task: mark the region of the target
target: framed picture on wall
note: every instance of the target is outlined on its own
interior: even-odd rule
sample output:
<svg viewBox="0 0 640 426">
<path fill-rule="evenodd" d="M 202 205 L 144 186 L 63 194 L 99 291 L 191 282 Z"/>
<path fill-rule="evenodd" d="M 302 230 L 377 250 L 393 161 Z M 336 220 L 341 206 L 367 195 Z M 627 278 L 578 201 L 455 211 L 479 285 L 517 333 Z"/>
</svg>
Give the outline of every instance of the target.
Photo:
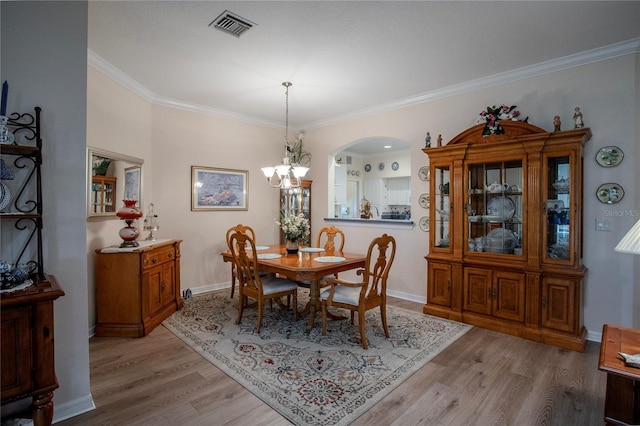
<svg viewBox="0 0 640 426">
<path fill-rule="evenodd" d="M 124 199 L 131 200 L 137 200 L 139 207 L 141 202 L 140 198 L 141 194 L 141 166 L 133 166 L 125 169 L 124 174 L 125 179 L 124 190 Z"/>
<path fill-rule="evenodd" d="M 248 171 L 219 168 L 192 166 L 192 186 L 191 209 L 193 211 L 230 210 L 248 210 Z"/>
</svg>

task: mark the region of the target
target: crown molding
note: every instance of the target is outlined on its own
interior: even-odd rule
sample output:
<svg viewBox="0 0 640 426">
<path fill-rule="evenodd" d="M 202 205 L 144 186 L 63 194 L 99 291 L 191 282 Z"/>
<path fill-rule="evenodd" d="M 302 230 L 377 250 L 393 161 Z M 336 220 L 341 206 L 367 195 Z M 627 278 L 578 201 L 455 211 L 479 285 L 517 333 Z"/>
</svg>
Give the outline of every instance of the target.
<svg viewBox="0 0 640 426">
<path fill-rule="evenodd" d="M 88 65 L 92 67 L 147 101 L 155 105 L 176 109 L 204 114 L 221 118 L 231 119 L 263 126 L 282 128 L 283 124 L 246 115 L 235 113 L 231 111 L 204 106 L 190 103 L 157 95 L 140 83 L 129 76 L 97 54 L 89 49 L 88 52 Z"/>
<path fill-rule="evenodd" d="M 359 110 L 331 118 L 299 126 L 306 129 L 324 127 L 389 111 L 408 107 L 440 99 L 471 92 L 512 82 L 619 57 L 640 52 L 640 37 L 589 50 L 564 57 L 461 83 L 372 107 Z M 156 105 L 241 121 L 262 126 L 275 127 L 283 127 L 281 123 L 275 122 L 216 108 L 193 104 L 157 95 L 92 51 L 88 49 L 88 65 L 96 69 L 149 102 Z"/>
<path fill-rule="evenodd" d="M 303 128 L 307 129 L 323 127 L 411 106 L 453 96 L 467 93 L 512 82 L 572 68 L 631 54 L 636 54 L 640 52 L 640 37 L 556 59 L 473 80 L 427 92 L 414 96 L 379 105 L 375 107 L 363 109 L 329 119 L 307 124 Z"/>
</svg>

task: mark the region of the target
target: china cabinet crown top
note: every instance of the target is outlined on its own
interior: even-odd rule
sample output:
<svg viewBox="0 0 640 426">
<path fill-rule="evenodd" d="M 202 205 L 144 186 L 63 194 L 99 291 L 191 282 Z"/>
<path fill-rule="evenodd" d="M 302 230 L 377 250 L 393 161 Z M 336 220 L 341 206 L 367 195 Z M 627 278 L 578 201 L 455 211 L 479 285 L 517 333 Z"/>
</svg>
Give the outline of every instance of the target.
<svg viewBox="0 0 640 426">
<path fill-rule="evenodd" d="M 583 143 L 591 138 L 591 132 L 589 128 L 583 128 L 566 130 L 554 132 L 549 132 L 537 126 L 521 121 L 509 121 L 501 120 L 500 123 L 504 130 L 504 134 L 499 134 L 483 135 L 483 130 L 486 124 L 480 123 L 465 130 L 454 137 L 445 145 L 441 147 L 436 147 L 424 148 L 423 151 L 427 154 L 449 149 L 455 146 L 460 147 L 468 145 L 486 145 L 503 143 L 506 141 L 524 141 L 530 139 L 540 139 L 541 134 L 547 134 L 546 139 L 552 140 L 561 137 L 565 138 L 570 137 L 574 134 L 579 134 L 583 135 Z"/>
</svg>

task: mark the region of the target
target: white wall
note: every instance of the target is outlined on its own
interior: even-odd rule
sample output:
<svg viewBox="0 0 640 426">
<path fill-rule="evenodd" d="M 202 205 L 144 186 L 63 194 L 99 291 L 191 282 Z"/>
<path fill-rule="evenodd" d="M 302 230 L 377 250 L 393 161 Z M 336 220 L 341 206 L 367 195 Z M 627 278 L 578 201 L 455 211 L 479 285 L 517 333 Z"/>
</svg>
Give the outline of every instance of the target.
<svg viewBox="0 0 640 426">
<path fill-rule="evenodd" d="M 62 419 L 71 412 L 76 413 L 93 407 L 90 394 L 87 313 L 86 207 L 85 185 L 87 21 L 87 3 L 80 1 L 68 2 L 0 2 L 2 57 L 0 81 L 7 80 L 9 84 L 8 111 L 29 112 L 36 106 L 42 107 L 43 159 L 43 217 L 44 262 L 45 272 L 56 276 L 66 295 L 54 302 L 56 371 L 60 387 L 55 392 L 54 401 L 55 405 L 54 420 Z M 3 406 L 3 415 L 12 409 Z"/>
</svg>

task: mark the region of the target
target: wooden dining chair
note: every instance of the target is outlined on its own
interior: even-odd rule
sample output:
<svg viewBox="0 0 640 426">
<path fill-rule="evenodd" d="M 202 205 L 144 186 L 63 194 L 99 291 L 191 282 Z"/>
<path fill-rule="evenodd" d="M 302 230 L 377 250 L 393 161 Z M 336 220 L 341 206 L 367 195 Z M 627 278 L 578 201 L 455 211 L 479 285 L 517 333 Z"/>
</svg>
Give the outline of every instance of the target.
<svg viewBox="0 0 640 426">
<path fill-rule="evenodd" d="M 276 299 L 277 303 L 281 297 L 287 296 L 287 302 L 292 296 L 293 302 L 287 304 L 287 308 L 293 308 L 293 320 L 297 321 L 298 316 L 297 307 L 297 283 L 287 279 L 278 278 L 272 275 L 261 276 L 258 272 L 258 260 L 254 239 L 248 234 L 236 230 L 230 235 L 229 244 L 233 260 L 236 265 L 236 273 L 239 284 L 239 308 L 237 324 L 241 323 L 243 312 L 248 298 L 256 299 L 258 308 L 258 319 L 256 327 L 256 333 L 260 333 L 265 301 Z M 249 250 L 251 256 L 247 255 Z"/>
<path fill-rule="evenodd" d="M 326 335 L 327 310 L 330 306 L 351 310 L 351 323 L 354 324 L 354 313 L 358 312 L 358 322 L 362 345 L 364 349 L 368 348 L 365 332 L 365 311 L 379 306 L 385 337 L 389 337 L 386 315 L 386 293 L 388 273 L 395 257 L 396 243 L 394 237 L 384 234 L 372 241 L 369 246 L 364 269 L 357 270 L 357 274 L 362 276 L 362 282 L 354 282 L 342 280 L 338 278 L 331 278 L 326 280 L 330 287 L 321 293 L 320 297 L 322 304 L 322 335 Z"/>
<path fill-rule="evenodd" d="M 330 226 L 321 228 L 318 233 L 316 246 L 319 248 L 323 248 L 327 255 L 333 255 L 336 250 L 342 253 L 345 242 L 344 232 L 340 229 L 332 225 Z M 319 284 L 318 282 L 319 287 L 327 287 L 326 279 L 333 277 L 338 278 L 338 273 L 333 275 L 328 275 L 320 279 Z M 310 283 L 308 280 L 298 281 L 298 283 L 301 287 L 308 288 L 310 287 Z"/>
<path fill-rule="evenodd" d="M 336 251 L 342 251 L 345 243 L 345 237 L 343 232 L 341 229 L 332 225 L 327 227 L 324 227 L 319 231 L 317 239 L 317 247 L 322 247 L 328 253 L 332 253 Z M 336 247 L 336 237 L 338 240 L 338 244 Z"/>
<path fill-rule="evenodd" d="M 233 232 L 237 231 L 249 235 L 255 242 L 255 232 L 251 227 L 246 225 L 239 224 L 235 226 L 228 229 L 226 233 L 226 241 L 229 248 L 231 251 L 230 238 Z M 235 262 L 231 262 L 231 298 L 234 298 L 235 284 L 237 278 Z"/>
</svg>

